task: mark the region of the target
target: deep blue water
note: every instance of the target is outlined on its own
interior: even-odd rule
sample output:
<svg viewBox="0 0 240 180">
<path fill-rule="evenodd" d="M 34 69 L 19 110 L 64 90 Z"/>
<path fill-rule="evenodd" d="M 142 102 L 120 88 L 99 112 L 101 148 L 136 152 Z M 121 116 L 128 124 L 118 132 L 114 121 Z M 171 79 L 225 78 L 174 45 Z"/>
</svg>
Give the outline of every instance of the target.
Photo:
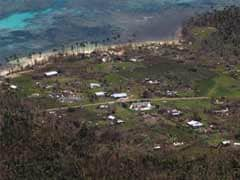
<svg viewBox="0 0 240 180">
<path fill-rule="evenodd" d="M 13 54 L 25 55 L 31 52 L 43 50 L 75 41 L 96 40 L 103 43 L 107 37 L 111 39 L 116 34 L 121 34 L 121 42 L 132 40 L 151 40 L 165 38 L 173 38 L 177 29 L 180 27 L 182 22 L 197 12 L 202 12 L 207 10 L 211 7 L 221 8 L 227 5 L 240 4 L 239 0 L 226 1 L 224 0 L 120 0 L 34 0 L 34 4 L 23 0 L 0 0 L 0 63 L 6 57 Z M 136 38 L 132 38 L 132 34 L 137 34 Z"/>
</svg>

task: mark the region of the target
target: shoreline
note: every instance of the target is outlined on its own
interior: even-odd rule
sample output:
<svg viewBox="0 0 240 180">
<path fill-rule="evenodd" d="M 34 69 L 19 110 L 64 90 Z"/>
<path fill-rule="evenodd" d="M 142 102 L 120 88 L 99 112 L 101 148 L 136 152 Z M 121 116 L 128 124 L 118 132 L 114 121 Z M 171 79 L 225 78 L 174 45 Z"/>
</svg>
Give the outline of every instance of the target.
<svg viewBox="0 0 240 180">
<path fill-rule="evenodd" d="M 45 64 L 49 62 L 50 62 L 51 57 L 56 57 L 54 58 L 65 56 L 63 57 L 71 56 L 75 56 L 81 54 L 83 54 L 88 55 L 97 50 L 100 51 L 106 51 L 109 49 L 114 48 L 112 49 L 131 45 L 136 47 L 153 44 L 162 45 L 181 45 L 180 38 L 175 38 L 177 39 L 165 40 L 147 41 L 139 42 L 135 42 L 119 44 L 103 45 L 99 44 L 98 46 L 86 46 L 83 48 L 75 47 L 73 48 L 70 46 L 63 50 L 56 49 L 58 50 L 54 51 L 54 48 L 41 53 L 33 54 L 30 56 L 26 56 L 18 58 L 15 60 L 11 61 L 0 68 L 0 77 L 5 78 L 15 74 L 20 73 L 24 71 L 29 70 L 33 67 L 39 64 Z"/>
</svg>

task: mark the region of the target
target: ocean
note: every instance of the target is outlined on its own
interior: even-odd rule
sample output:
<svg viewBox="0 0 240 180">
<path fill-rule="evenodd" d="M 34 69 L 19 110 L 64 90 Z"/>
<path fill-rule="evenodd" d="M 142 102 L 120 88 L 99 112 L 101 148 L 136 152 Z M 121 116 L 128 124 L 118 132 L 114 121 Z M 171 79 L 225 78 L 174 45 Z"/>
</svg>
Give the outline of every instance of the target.
<svg viewBox="0 0 240 180">
<path fill-rule="evenodd" d="M 184 21 L 196 13 L 200 13 L 211 8 L 221 8 L 230 5 L 240 5 L 239 0 L 146 0 L 33 0 L 0 0 L 0 63 L 4 64 L 6 58 L 13 55 L 22 56 L 28 55 L 29 53 L 43 51 L 55 47 L 59 47 L 64 45 L 68 45 L 74 42 L 89 41 L 96 41 L 100 43 L 118 43 L 132 41 L 139 41 L 152 40 L 169 39 L 174 38 L 176 32 Z M 115 37 L 120 35 L 120 39 Z"/>
</svg>

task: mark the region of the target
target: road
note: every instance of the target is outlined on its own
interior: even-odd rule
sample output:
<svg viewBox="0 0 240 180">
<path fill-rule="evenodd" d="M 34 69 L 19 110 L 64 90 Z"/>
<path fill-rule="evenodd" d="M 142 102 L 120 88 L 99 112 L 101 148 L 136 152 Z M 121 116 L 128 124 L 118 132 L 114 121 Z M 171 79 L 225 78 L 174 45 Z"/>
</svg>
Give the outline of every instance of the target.
<svg viewBox="0 0 240 180">
<path fill-rule="evenodd" d="M 186 100 L 184 101 L 191 100 L 202 100 L 209 99 L 209 97 L 176 97 L 172 98 L 165 97 L 161 98 L 149 98 L 131 99 L 122 99 L 112 101 L 108 101 L 96 103 L 85 104 L 72 106 L 64 107 L 52 108 L 44 110 L 48 112 L 55 111 L 61 111 L 68 110 L 70 108 L 75 109 L 87 107 L 96 106 L 107 104 L 113 104 L 125 102 L 125 103 L 141 101 L 148 101 L 152 102 L 161 101 L 173 101 Z"/>
</svg>

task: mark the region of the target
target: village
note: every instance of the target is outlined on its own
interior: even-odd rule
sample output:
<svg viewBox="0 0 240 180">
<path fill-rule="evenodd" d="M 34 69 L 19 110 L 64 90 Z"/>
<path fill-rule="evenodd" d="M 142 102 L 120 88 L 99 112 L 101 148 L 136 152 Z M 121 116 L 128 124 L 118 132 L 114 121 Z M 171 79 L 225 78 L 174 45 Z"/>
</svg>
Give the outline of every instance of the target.
<svg viewBox="0 0 240 180">
<path fill-rule="evenodd" d="M 227 96 L 234 91 L 239 92 L 239 80 L 233 78 L 231 73 L 226 74 L 229 70 L 221 66 L 213 68 L 204 64 L 195 64 L 188 53 L 188 48 L 181 44 L 171 44 L 152 43 L 146 44 L 117 46 L 106 49 L 100 49 L 89 52 L 67 55 L 51 55 L 47 64 L 39 64 L 30 68 L 30 72 L 27 71 L 18 75 L 11 75 L 4 78 L 1 85 L 4 90 L 13 92 L 35 103 L 43 113 L 47 113 L 50 121 L 54 119 L 60 124 L 73 123 L 73 129 L 79 126 L 79 117 L 84 117 L 90 127 L 96 127 L 100 130 L 113 127 L 118 128 L 121 132 L 134 140 L 140 146 L 149 150 L 158 151 L 170 151 L 190 147 L 197 142 L 209 148 L 231 147 L 236 148 L 240 147 L 240 135 L 235 121 L 238 116 L 236 112 L 239 105 L 236 98 Z M 231 79 L 231 84 L 223 84 L 216 78 L 223 78 Z M 209 87 L 209 80 L 216 80 L 216 84 Z M 227 93 L 223 95 L 222 91 Z"/>
</svg>

